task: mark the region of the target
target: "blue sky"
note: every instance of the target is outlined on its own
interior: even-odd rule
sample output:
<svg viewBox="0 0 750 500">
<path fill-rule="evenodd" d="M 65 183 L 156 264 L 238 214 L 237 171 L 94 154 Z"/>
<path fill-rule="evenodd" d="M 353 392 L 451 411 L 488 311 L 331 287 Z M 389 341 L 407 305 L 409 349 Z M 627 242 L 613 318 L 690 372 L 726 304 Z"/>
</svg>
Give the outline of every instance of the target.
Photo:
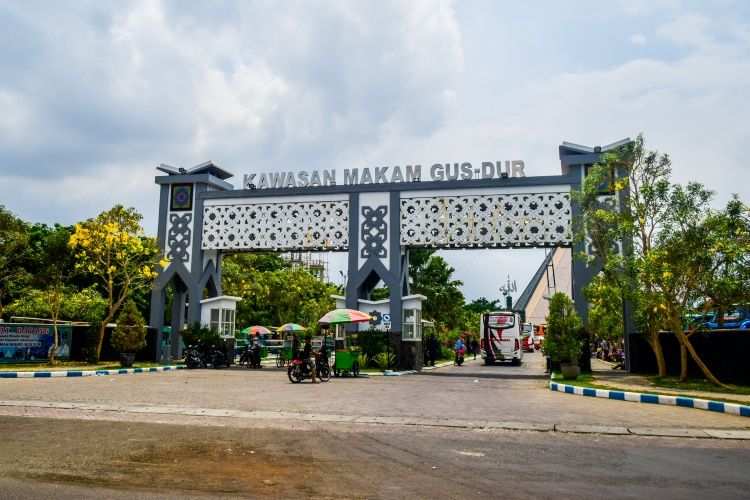
<svg viewBox="0 0 750 500">
<path fill-rule="evenodd" d="M 413 163 L 524 159 L 527 175 L 559 173 L 558 147 L 564 140 L 594 147 L 644 132 L 648 146 L 672 155 L 675 181 L 699 180 L 717 191 L 717 207 L 737 191 L 746 201 L 750 177 L 746 163 L 750 109 L 750 3 L 726 1 L 453 1 L 224 1 L 218 2 L 74 1 L 0 2 L 0 202 L 25 220 L 68 224 L 94 216 L 119 201 L 143 212 L 146 230 L 155 233 L 157 203 L 156 166 L 162 163 L 188 167 L 210 159 L 235 173 L 363 167 Z M 482 277 L 489 265 L 504 281 L 509 273 L 522 286 L 540 262 L 543 251 L 495 251 L 478 259 L 476 251 L 448 254 L 469 298 L 498 296 L 498 283 Z"/>
</svg>

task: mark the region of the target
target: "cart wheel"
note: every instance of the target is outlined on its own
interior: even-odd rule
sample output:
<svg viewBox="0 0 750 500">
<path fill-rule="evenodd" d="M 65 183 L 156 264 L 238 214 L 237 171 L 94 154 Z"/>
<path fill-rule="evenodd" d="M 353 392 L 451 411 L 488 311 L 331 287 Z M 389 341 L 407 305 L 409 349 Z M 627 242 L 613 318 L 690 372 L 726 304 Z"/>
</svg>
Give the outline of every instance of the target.
<svg viewBox="0 0 750 500">
<path fill-rule="evenodd" d="M 335 367 L 333 371 L 334 377 L 339 377 L 340 375 L 340 371 L 336 368 Z"/>
<path fill-rule="evenodd" d="M 353 364 L 352 371 L 354 377 L 358 377 L 359 373 L 359 364 L 360 363 L 356 362 Z"/>
</svg>

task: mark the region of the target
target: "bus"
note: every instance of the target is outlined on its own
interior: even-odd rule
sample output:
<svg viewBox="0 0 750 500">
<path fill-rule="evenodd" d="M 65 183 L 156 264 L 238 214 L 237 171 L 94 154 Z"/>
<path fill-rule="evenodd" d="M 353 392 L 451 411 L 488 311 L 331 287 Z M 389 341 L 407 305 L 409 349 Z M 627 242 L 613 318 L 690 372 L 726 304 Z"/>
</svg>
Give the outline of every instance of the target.
<svg viewBox="0 0 750 500">
<path fill-rule="evenodd" d="M 497 311 L 482 314 L 480 324 L 480 348 L 481 356 L 487 365 L 491 365 L 498 361 L 509 361 L 514 365 L 520 365 L 523 358 L 521 327 L 521 319 L 518 313 L 510 311 Z"/>
</svg>

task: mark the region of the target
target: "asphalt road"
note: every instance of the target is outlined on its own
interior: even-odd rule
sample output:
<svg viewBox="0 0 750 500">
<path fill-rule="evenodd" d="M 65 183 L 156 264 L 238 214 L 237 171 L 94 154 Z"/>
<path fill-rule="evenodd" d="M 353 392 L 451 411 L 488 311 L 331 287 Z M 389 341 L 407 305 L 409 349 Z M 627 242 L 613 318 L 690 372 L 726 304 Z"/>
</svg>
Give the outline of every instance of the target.
<svg viewBox="0 0 750 500">
<path fill-rule="evenodd" d="M 481 365 L 479 361 L 403 377 L 339 378 L 325 384 L 290 384 L 282 370 L 235 368 L 66 379 L 0 379 L 0 423 L 4 431 L 0 446 L 0 496 L 8 498 L 81 498 L 160 497 L 202 498 L 210 496 L 345 498 L 474 498 L 497 497 L 530 498 L 657 498 L 750 498 L 750 446 L 747 441 L 609 435 L 525 430 L 577 424 L 634 426 L 673 429 L 749 429 L 750 419 L 698 410 L 586 398 L 549 391 L 539 355 L 534 354 L 521 367 Z M 471 426 L 476 421 L 517 422 L 522 430 Z"/>
</svg>

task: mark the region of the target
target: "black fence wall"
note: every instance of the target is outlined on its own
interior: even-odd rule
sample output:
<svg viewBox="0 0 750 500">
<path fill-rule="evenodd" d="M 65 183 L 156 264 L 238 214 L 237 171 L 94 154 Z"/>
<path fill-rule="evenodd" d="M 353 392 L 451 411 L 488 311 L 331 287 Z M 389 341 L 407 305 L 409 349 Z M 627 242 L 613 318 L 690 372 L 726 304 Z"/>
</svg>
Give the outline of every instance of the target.
<svg viewBox="0 0 750 500">
<path fill-rule="evenodd" d="M 73 330 L 71 349 L 71 360 L 78 361 L 86 361 L 90 350 L 95 349 L 98 338 L 98 330 L 91 327 L 75 326 Z M 136 361 L 143 361 L 152 362 L 156 360 L 156 343 L 158 339 L 157 334 L 157 329 L 149 327 L 146 334 L 147 346 L 136 354 Z M 112 327 L 106 328 L 101 350 L 100 361 L 119 361 L 119 353 L 112 348 L 110 341 L 113 330 Z"/>
<path fill-rule="evenodd" d="M 696 334 L 691 337 L 691 342 L 701 359 L 721 382 L 739 384 L 750 384 L 750 330 L 722 330 Z M 630 358 L 631 372 L 641 374 L 658 374 L 656 359 L 652 349 L 643 336 L 634 333 L 630 338 Z M 678 376 L 680 371 L 680 352 L 678 340 L 671 333 L 662 333 L 660 337 L 661 346 L 664 353 L 667 374 Z M 705 378 L 697 365 L 688 354 L 688 373 L 690 378 Z"/>
</svg>

